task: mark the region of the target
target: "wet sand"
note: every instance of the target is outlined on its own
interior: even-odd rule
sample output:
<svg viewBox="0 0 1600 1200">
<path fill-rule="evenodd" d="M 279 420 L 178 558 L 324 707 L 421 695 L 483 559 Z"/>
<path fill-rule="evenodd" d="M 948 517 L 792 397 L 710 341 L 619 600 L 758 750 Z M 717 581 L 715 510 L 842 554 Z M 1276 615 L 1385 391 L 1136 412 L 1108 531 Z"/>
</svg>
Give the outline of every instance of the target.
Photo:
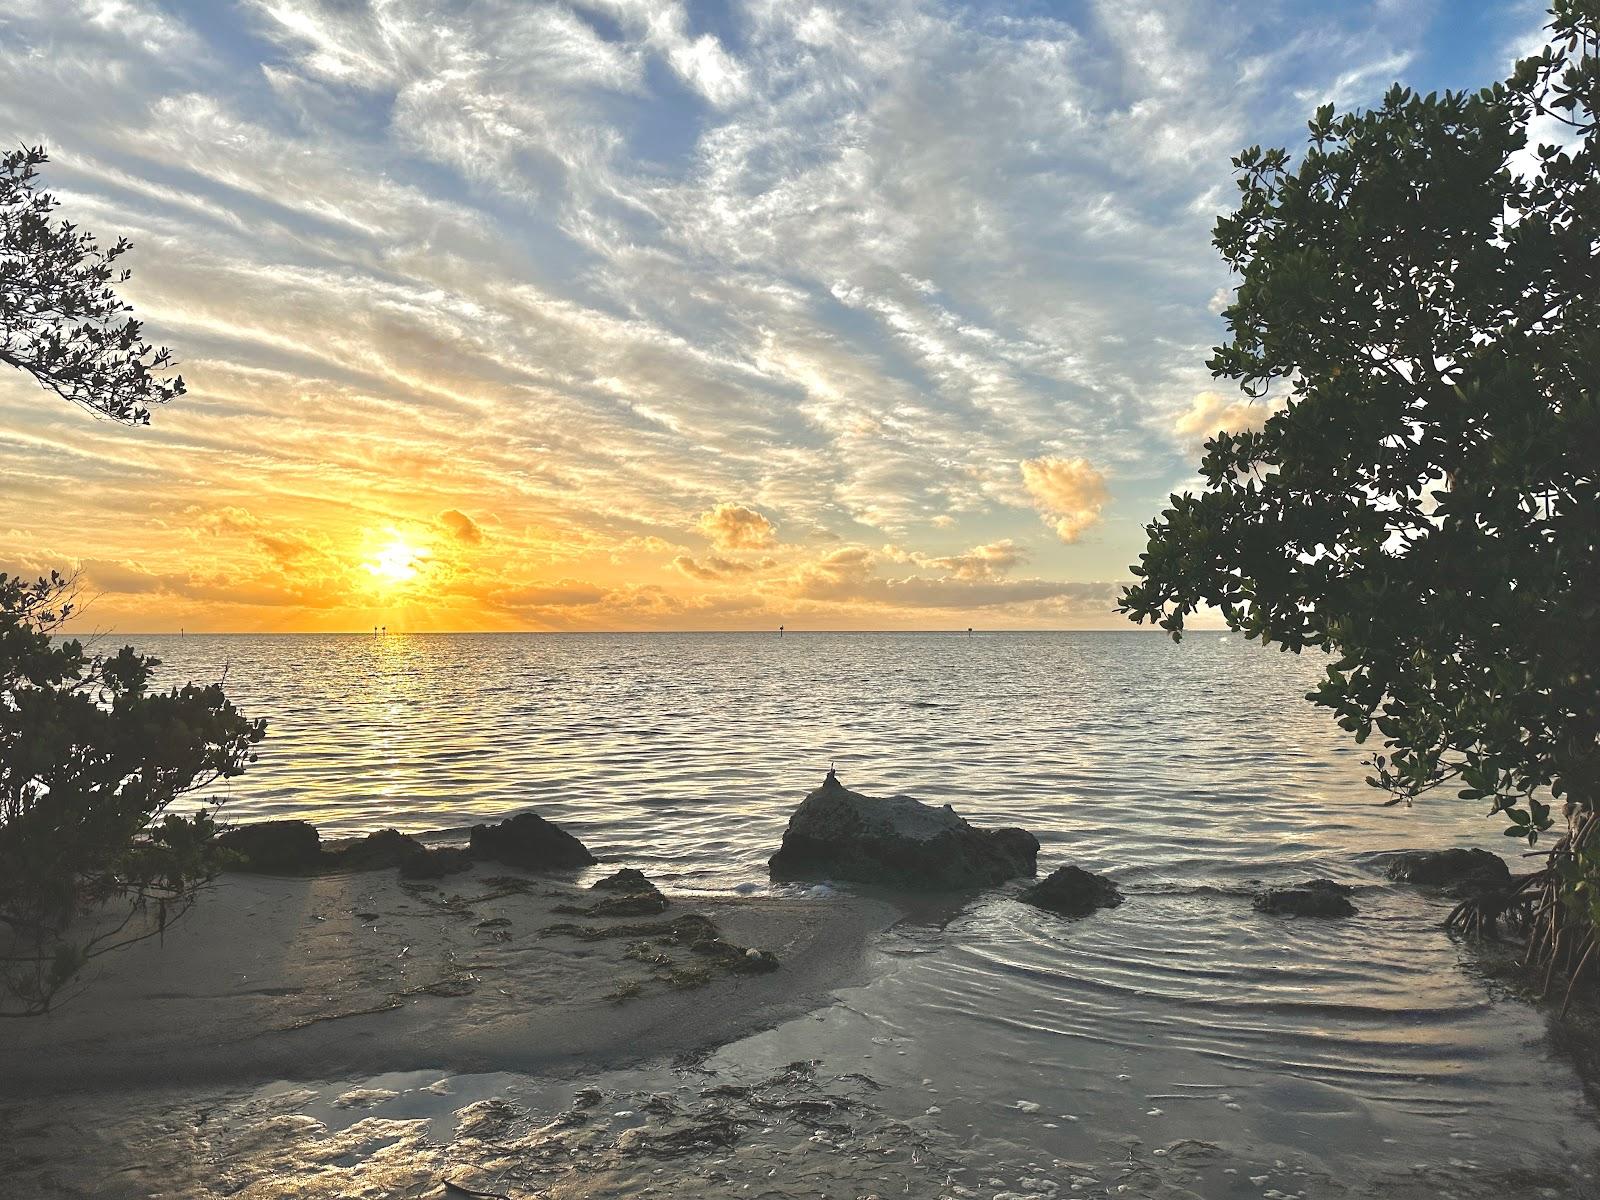
<svg viewBox="0 0 1600 1200">
<path fill-rule="evenodd" d="M 0 1028 L 0 1197 L 193 1200 L 379 1197 L 583 1200 L 630 1195 L 721 1200 L 914 1196 L 958 1200 L 1085 1196 L 1158 1200 L 1343 1200 L 1360 1195 L 1467 1200 L 1595 1196 L 1592 1155 L 1577 1145 L 1510 1159 L 1489 1141 L 1441 1141 L 1418 1122 L 1363 1131 L 1356 1110 L 1328 1112 L 1313 1138 L 1307 1110 L 1282 1114 L 1302 1132 L 1286 1137 L 1250 1107 L 1250 1077 L 1194 1084 L 1180 1055 L 1152 1041 L 1118 1071 L 1086 1039 L 1070 1040 L 1071 1069 L 1050 1065 L 1052 1039 L 1029 1036 L 1027 1062 L 1007 1060 L 996 1078 L 981 1048 L 919 980 L 934 955 L 968 948 L 1011 902 L 990 894 L 958 913 L 902 911 L 867 899 L 678 899 L 660 916 L 595 920 L 555 910 L 593 903 L 602 893 L 482 867 L 435 888 L 406 887 L 390 872 L 299 880 L 229 877 L 160 945 L 115 957 L 94 990 L 50 1018 Z M 661 924 L 689 913 L 711 917 L 729 941 L 776 950 L 783 965 L 771 975 L 720 974 L 684 991 L 672 984 L 705 956 L 651 934 L 581 940 L 547 927 Z M 1368 1165 L 1314 1147 L 1342 1140 L 1367 1144 Z"/>
<path fill-rule="evenodd" d="M 562 1072 L 591 1071 L 713 1047 L 824 1003 L 830 991 L 860 977 L 868 937 L 897 918 L 891 906 L 859 898 L 676 898 L 661 915 L 592 919 L 555 910 L 592 905 L 603 893 L 482 864 L 436 884 L 405 883 L 393 870 L 298 879 L 226 874 L 167 934 L 105 957 L 84 992 L 48 1015 L 0 1026 L 0 1101 L 108 1089 L 332 1078 L 410 1070 Z M 694 913 L 711 919 L 726 942 L 775 952 L 781 965 L 769 974 L 747 974 L 695 951 L 660 927 Z M 586 938 L 545 931 L 562 925 L 615 936 Z"/>
</svg>

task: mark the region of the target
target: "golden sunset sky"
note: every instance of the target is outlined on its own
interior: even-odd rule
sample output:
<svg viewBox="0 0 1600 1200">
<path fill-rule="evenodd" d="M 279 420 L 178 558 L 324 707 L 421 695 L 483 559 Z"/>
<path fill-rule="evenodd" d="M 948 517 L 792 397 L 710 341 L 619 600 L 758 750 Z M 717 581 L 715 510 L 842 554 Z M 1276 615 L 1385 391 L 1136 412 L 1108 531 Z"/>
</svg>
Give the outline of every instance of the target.
<svg viewBox="0 0 1600 1200">
<path fill-rule="evenodd" d="M 1211 223 L 1233 195 L 1228 156 L 1254 141 L 1297 146 L 1316 103 L 1371 104 L 1396 77 L 1422 89 L 1487 82 L 1539 35 L 1542 6 L 1534 4 L 874 4 L 347 0 L 9 0 L 0 10 L 0 120 L 10 140 L 49 148 L 43 183 L 101 240 L 132 238 L 130 298 L 153 339 L 175 349 L 190 391 L 137 431 L 94 420 L 14 372 L 0 377 L 0 569 L 81 571 L 91 626 L 120 632 L 357 630 L 1122 627 L 1114 597 L 1164 496 L 1190 483 L 1203 436 L 1266 417 L 1205 373 L 1230 283 L 1208 242 Z"/>
</svg>

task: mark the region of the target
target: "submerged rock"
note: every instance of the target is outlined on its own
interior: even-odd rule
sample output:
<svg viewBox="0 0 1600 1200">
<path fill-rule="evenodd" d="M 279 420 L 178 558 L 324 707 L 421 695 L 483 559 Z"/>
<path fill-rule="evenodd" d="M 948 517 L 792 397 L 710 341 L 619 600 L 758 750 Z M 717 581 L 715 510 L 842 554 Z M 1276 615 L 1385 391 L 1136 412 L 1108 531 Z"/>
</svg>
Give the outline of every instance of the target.
<svg viewBox="0 0 1600 1200">
<path fill-rule="evenodd" d="M 1416 851 L 1397 854 L 1389 863 L 1386 874 L 1389 879 L 1398 882 L 1444 887 L 1456 895 L 1469 895 L 1506 890 L 1511 884 L 1510 870 L 1504 861 L 1493 853 L 1480 849 L 1454 848 L 1440 851 Z"/>
<path fill-rule="evenodd" d="M 1071 865 L 1057 869 L 1044 879 L 1022 891 L 1017 897 L 1021 901 L 1068 917 L 1081 917 L 1100 908 L 1120 905 L 1124 898 L 1112 880 Z"/>
<path fill-rule="evenodd" d="M 299 875 L 313 873 L 319 868 L 321 859 L 320 837 L 316 828 L 308 822 L 297 820 L 276 820 L 241 826 L 223 832 L 217 838 L 217 844 L 239 856 L 235 864 L 238 869 L 262 873 Z"/>
<path fill-rule="evenodd" d="M 474 862 L 471 849 L 463 847 L 446 847 L 430 848 L 419 846 L 416 852 L 403 859 L 399 866 L 399 874 L 406 879 L 434 879 L 469 870 Z"/>
<path fill-rule="evenodd" d="M 469 835 L 473 856 L 531 870 L 567 869 L 593 865 L 598 861 L 577 838 L 531 811 L 492 825 L 482 824 L 473 826 Z"/>
<path fill-rule="evenodd" d="M 1254 897 L 1253 906 L 1259 911 L 1271 914 L 1333 918 L 1355 915 L 1358 911 L 1348 897 L 1352 890 L 1349 886 L 1320 878 L 1281 888 L 1269 888 Z"/>
<path fill-rule="evenodd" d="M 831 770 L 822 786 L 808 795 L 791 817 L 779 850 L 769 860 L 770 873 L 777 879 L 827 878 L 926 890 L 955 890 L 984 886 L 1035 873 L 1039 842 L 1020 827 L 988 830 L 973 827 L 946 805 L 939 809 L 903 795 L 879 800 L 846 790 Z"/>
</svg>

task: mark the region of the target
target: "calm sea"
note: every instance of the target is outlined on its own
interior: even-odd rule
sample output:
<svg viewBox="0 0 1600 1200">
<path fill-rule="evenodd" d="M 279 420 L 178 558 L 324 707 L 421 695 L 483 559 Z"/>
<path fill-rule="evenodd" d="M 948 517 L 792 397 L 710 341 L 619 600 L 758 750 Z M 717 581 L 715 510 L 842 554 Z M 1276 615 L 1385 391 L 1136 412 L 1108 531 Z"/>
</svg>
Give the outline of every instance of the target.
<svg viewBox="0 0 1600 1200">
<path fill-rule="evenodd" d="M 833 762 L 850 788 L 949 803 L 976 823 L 1025 825 L 1042 840 L 1041 873 L 1069 861 L 1113 876 L 1129 899 L 1122 907 L 1071 923 L 1014 903 L 1003 891 L 926 913 L 885 935 L 881 978 L 844 995 L 812 1039 L 787 1034 L 780 1053 L 840 1055 L 864 1064 L 906 1105 L 935 1105 L 950 1126 L 1001 1139 L 1027 1114 L 1029 1144 L 1070 1159 L 1116 1135 L 1209 1140 L 1249 1163 L 1287 1162 L 1271 1187 L 1294 1196 L 1292 1167 L 1357 1186 L 1405 1178 L 1461 1194 L 1538 1194 L 1530 1170 L 1557 1170 L 1578 1188 L 1600 1142 L 1573 1068 L 1550 1047 L 1534 1010 L 1496 994 L 1439 926 L 1449 902 L 1385 884 L 1373 855 L 1394 848 L 1470 845 L 1515 850 L 1473 806 L 1444 796 L 1388 810 L 1362 781 L 1361 753 L 1304 697 L 1323 665 L 1210 632 L 1183 641 L 1135 633 L 141 637 L 137 646 L 164 659 L 163 682 L 225 680 L 240 707 L 271 722 L 258 765 L 231 785 L 228 818 L 306 817 L 334 835 L 386 827 L 429 832 L 532 808 L 577 833 L 602 858 L 637 866 L 677 889 L 758 891 L 790 811 Z M 1322 875 L 1356 885 L 1359 918 L 1294 922 L 1253 913 L 1245 887 Z"/>
</svg>

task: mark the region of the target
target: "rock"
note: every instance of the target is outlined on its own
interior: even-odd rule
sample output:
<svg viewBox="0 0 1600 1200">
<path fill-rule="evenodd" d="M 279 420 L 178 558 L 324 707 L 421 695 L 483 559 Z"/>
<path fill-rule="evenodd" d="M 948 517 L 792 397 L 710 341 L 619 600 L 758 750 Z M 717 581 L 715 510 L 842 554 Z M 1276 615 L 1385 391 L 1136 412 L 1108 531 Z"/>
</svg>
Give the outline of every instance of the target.
<svg viewBox="0 0 1600 1200">
<path fill-rule="evenodd" d="M 354 839 L 323 851 L 323 867 L 328 869 L 350 871 L 366 871 L 399 867 L 410 857 L 424 852 L 424 848 L 416 839 L 390 828 L 374 832 L 361 839 Z"/>
<path fill-rule="evenodd" d="M 1039 842 L 1024 829 L 985 830 L 973 827 L 947 806 L 936 808 L 904 795 L 879 800 L 846 790 L 831 770 L 822 786 L 808 795 L 791 817 L 779 850 L 769 860 L 769 870 L 775 879 L 827 878 L 926 890 L 954 890 L 985 886 L 1034 873 Z"/>
<path fill-rule="evenodd" d="M 1348 898 L 1351 888 L 1327 879 L 1316 879 L 1281 888 L 1269 888 L 1254 897 L 1253 906 L 1259 911 L 1272 914 L 1317 917 L 1341 917 L 1355 915 L 1357 910 Z"/>
<path fill-rule="evenodd" d="M 526 812 L 493 825 L 482 824 L 473 826 L 470 833 L 472 854 L 479 859 L 487 859 L 530 870 L 550 870 L 576 868 L 594 864 L 598 861 L 578 839 L 534 813 Z"/>
<path fill-rule="evenodd" d="M 624 868 L 589 885 L 592 890 L 609 890 L 632 894 L 642 892 L 658 891 L 655 884 L 641 871 L 631 868 Z"/>
<path fill-rule="evenodd" d="M 405 879 L 434 879 L 469 870 L 473 863 L 472 851 L 464 847 L 448 847 L 430 848 L 419 846 L 417 852 L 401 860 L 399 867 L 400 876 Z"/>
<path fill-rule="evenodd" d="M 1082 917 L 1099 908 L 1119 906 L 1124 901 L 1120 891 L 1110 879 L 1086 871 L 1074 865 L 1069 865 L 1057 869 L 1044 879 L 1022 891 L 1017 897 L 1021 901 L 1068 917 Z"/>
<path fill-rule="evenodd" d="M 625 868 L 590 885 L 590 889 L 613 893 L 588 906 L 561 905 L 552 910 L 558 913 L 591 917 L 611 917 L 653 915 L 664 911 L 670 903 L 666 896 L 641 872 L 635 869 Z"/>
<path fill-rule="evenodd" d="M 643 873 L 635 869 L 625 868 L 592 884 L 590 888 L 617 893 L 605 897 L 587 908 L 559 907 L 557 912 L 569 912 L 592 917 L 653 915 L 662 912 L 669 906 L 669 900 Z"/>
<path fill-rule="evenodd" d="M 237 869 L 262 873 L 299 875 L 314 873 L 320 866 L 320 839 L 317 829 L 309 823 L 301 820 L 276 820 L 241 826 L 222 832 L 217 839 L 218 844 L 238 855 Z"/>
<path fill-rule="evenodd" d="M 710 937 L 693 942 L 690 949 L 695 953 L 714 959 L 731 971 L 747 973 L 765 973 L 778 969 L 780 964 L 776 955 L 770 951 L 751 947 L 747 948 L 731 943 L 720 937 Z"/>
<path fill-rule="evenodd" d="M 764 973 L 778 969 L 780 963 L 775 953 L 769 950 L 752 947 L 745 949 L 744 962 L 738 969 L 754 973 Z"/>
<path fill-rule="evenodd" d="M 1509 869 L 1503 860 L 1493 853 L 1480 849 L 1453 848 L 1448 850 L 1404 852 L 1394 856 L 1386 871 L 1387 878 L 1397 882 L 1443 887 L 1454 894 L 1463 896 L 1504 891 L 1512 882 Z"/>
</svg>

